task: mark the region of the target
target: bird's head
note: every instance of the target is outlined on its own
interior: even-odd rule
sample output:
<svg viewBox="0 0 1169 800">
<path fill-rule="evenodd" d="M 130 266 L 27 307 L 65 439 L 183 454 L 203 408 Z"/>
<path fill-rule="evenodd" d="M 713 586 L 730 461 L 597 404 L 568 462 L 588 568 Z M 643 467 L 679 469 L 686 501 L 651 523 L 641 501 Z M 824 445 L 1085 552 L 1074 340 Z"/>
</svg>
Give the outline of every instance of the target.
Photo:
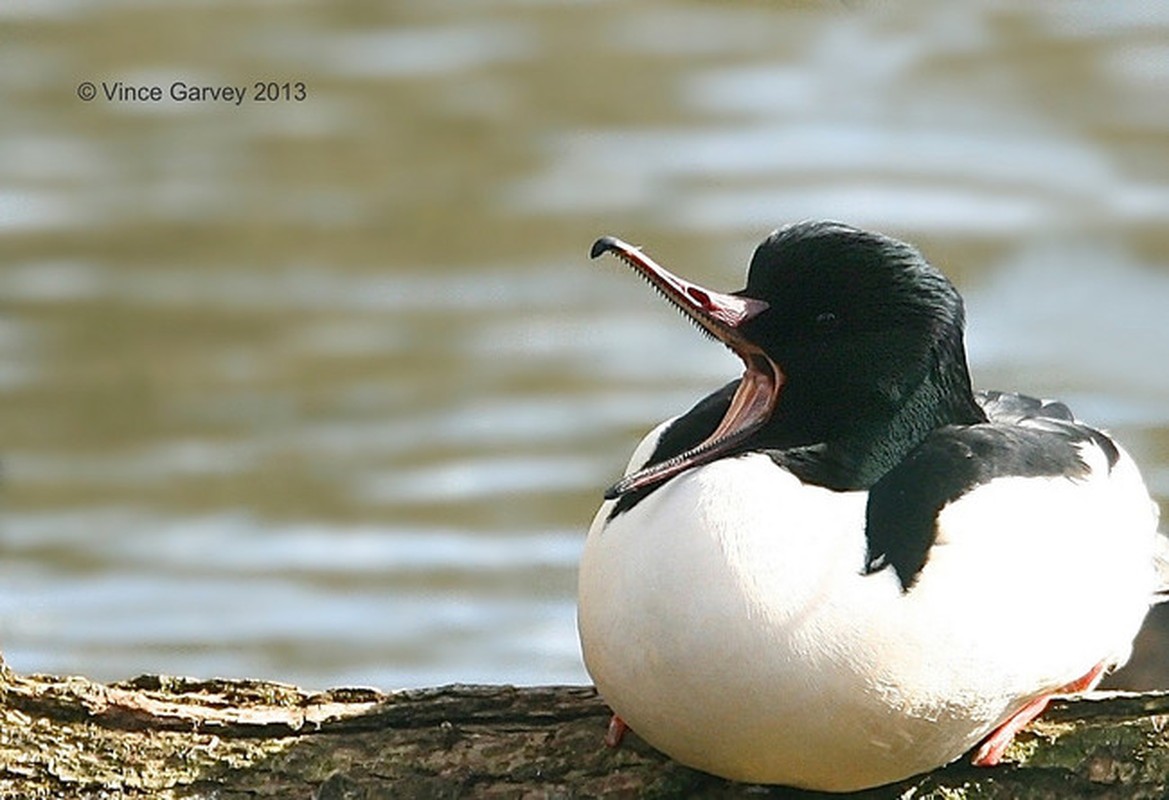
<svg viewBox="0 0 1169 800">
<path fill-rule="evenodd" d="M 655 485 L 685 470 L 721 457 L 763 447 L 789 448 L 878 433 L 909 412 L 908 431 L 923 427 L 922 435 L 944 419 L 950 407 L 967 416 L 973 407 L 963 343 L 963 305 L 953 285 L 911 246 L 889 237 L 833 222 L 798 223 L 777 230 L 760 244 L 752 257 L 745 289 L 725 294 L 698 286 L 669 272 L 636 248 L 611 236 L 594 243 L 592 256 L 611 252 L 632 267 L 697 326 L 737 354 L 746 368 L 725 414 L 715 430 L 696 446 L 625 477 L 610 489 L 610 498 Z"/>
</svg>

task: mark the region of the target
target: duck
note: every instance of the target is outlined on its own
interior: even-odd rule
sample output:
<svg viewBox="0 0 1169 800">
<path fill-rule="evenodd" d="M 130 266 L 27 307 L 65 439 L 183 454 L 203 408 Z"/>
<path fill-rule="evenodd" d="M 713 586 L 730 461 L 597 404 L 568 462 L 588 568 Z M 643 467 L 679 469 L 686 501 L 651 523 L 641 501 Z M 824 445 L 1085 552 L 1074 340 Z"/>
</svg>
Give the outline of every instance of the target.
<svg viewBox="0 0 1169 800">
<path fill-rule="evenodd" d="M 639 248 L 610 235 L 596 240 L 591 256 L 616 255 L 707 336 L 730 349 L 743 363 L 743 374 L 652 429 L 636 447 L 623 475 L 605 493 L 583 546 L 578 579 L 578 632 L 585 667 L 614 716 L 606 741 L 615 745 L 626 728 L 681 764 L 731 780 L 834 792 L 856 791 L 900 781 L 969 755 L 978 766 L 999 764 L 1012 740 L 1058 694 L 1086 692 L 1127 661 L 1145 616 L 1166 595 L 1165 539 L 1158 531 L 1158 510 L 1133 459 L 1113 437 L 1078 420 L 1064 403 L 1021 394 L 973 389 L 966 355 L 963 300 L 953 284 L 911 244 L 831 220 L 793 223 L 771 233 L 754 251 L 743 290 L 722 294 L 668 272 Z"/>
</svg>

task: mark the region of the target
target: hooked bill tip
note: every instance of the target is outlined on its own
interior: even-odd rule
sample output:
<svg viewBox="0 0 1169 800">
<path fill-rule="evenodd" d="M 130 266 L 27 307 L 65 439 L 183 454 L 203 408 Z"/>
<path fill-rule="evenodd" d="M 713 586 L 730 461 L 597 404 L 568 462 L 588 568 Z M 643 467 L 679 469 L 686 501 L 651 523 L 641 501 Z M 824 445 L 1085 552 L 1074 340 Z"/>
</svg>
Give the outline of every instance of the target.
<svg viewBox="0 0 1169 800">
<path fill-rule="evenodd" d="M 594 259 L 611 250 L 617 248 L 617 244 L 618 240 L 612 236 L 607 235 L 601 237 L 594 242 L 590 251 L 590 258 Z"/>
</svg>

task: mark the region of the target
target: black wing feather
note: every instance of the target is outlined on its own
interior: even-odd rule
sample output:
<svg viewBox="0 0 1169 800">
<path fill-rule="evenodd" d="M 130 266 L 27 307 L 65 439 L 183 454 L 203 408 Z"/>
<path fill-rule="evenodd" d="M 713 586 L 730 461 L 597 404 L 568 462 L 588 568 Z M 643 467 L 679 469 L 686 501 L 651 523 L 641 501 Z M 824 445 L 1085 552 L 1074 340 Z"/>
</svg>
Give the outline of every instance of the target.
<svg viewBox="0 0 1169 800">
<path fill-rule="evenodd" d="M 1017 395 L 986 391 L 977 397 L 991 422 L 968 426 L 948 426 L 935 430 L 896 467 L 888 472 L 870 489 L 866 515 L 867 553 L 865 571 L 867 575 L 892 565 L 905 592 L 911 588 L 924 567 L 937 536 L 937 518 L 942 508 L 979 486 L 1002 477 L 1085 477 L 1090 469 L 1081 456 L 1078 446 L 1091 441 L 1106 454 L 1111 469 L 1119 458 L 1119 450 L 1105 434 L 1077 422 L 1065 404 Z"/>
</svg>

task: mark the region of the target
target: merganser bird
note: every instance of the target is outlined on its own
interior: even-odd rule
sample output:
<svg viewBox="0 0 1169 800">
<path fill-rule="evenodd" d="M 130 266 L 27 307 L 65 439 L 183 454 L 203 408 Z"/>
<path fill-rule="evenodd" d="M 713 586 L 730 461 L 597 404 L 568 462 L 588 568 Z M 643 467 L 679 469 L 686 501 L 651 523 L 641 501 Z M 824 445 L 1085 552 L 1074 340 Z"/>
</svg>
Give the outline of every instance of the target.
<svg viewBox="0 0 1169 800">
<path fill-rule="evenodd" d="M 615 715 L 613 733 L 627 725 L 649 743 L 683 764 L 731 779 L 849 792 L 896 781 L 950 762 L 976 746 L 976 764 L 996 764 L 1016 732 L 1041 712 L 1052 694 L 1091 690 L 1107 671 L 1125 663 L 1147 610 L 1164 588 L 1158 569 L 1158 512 L 1130 455 L 1107 435 L 1076 420 L 1064 404 L 1012 394 L 972 392 L 964 346 L 962 301 L 954 286 L 909 244 L 834 222 L 808 222 L 776 230 L 755 250 L 744 290 L 725 295 L 672 275 L 635 247 L 610 236 L 596 241 L 591 255 L 616 254 L 704 331 L 743 359 L 745 373 L 684 413 L 658 425 L 636 448 L 624 476 L 609 489 L 588 534 L 579 575 L 579 631 L 586 667 Z"/>
</svg>

